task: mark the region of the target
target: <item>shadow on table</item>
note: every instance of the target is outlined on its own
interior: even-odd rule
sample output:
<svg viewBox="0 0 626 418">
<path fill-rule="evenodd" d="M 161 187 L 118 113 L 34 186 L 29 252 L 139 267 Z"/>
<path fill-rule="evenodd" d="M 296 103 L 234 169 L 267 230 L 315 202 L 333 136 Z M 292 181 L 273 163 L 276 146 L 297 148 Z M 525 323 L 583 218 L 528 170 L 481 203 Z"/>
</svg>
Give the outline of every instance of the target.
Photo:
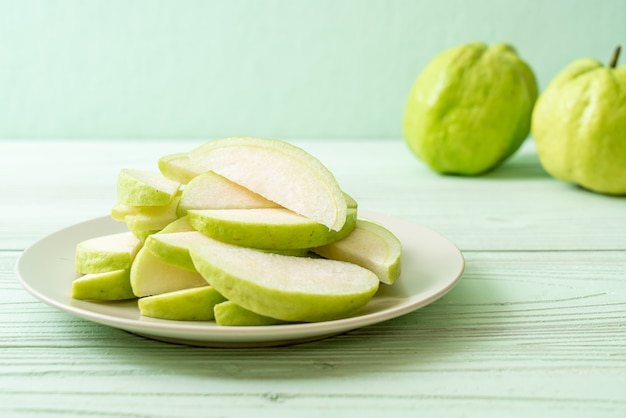
<svg viewBox="0 0 626 418">
<path fill-rule="evenodd" d="M 499 180 L 520 179 L 543 178 L 551 178 L 551 176 L 544 170 L 538 157 L 536 154 L 522 154 L 514 156 L 492 171 L 484 174 L 481 178 Z"/>
<path fill-rule="evenodd" d="M 456 363 L 463 364 L 466 360 L 467 351 L 480 350 L 476 345 L 481 343 L 480 335 L 487 336 L 472 321 L 470 313 L 478 306 L 486 306 L 499 297 L 485 287 L 485 281 L 463 280 L 450 293 L 427 307 L 395 319 L 328 338 L 312 342 L 277 347 L 259 348 L 213 348 L 179 345 L 144 339 L 138 336 L 127 340 L 132 349 L 122 347 L 109 351 L 109 356 L 115 355 L 119 360 L 131 362 L 142 369 L 158 369 L 159 373 L 166 373 L 254 380 L 271 379 L 311 379 L 363 374 L 390 373 L 449 366 Z"/>
</svg>

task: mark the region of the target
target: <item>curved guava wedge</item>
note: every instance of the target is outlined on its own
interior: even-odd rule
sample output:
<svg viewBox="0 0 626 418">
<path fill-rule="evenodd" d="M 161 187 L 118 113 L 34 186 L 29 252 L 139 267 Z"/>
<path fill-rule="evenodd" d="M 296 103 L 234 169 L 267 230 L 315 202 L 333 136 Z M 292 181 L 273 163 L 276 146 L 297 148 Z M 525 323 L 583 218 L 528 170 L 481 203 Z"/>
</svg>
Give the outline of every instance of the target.
<svg viewBox="0 0 626 418">
<path fill-rule="evenodd" d="M 287 322 L 269 317 L 257 314 L 236 304 L 231 301 L 224 301 L 214 306 L 214 318 L 217 324 L 223 326 L 263 326 L 283 324 Z"/>
<path fill-rule="evenodd" d="M 117 181 L 117 196 L 119 204 L 134 206 L 163 206 L 168 204 L 177 193 L 181 185 L 179 182 L 168 179 L 160 173 L 157 173 L 134 169 L 125 168 L 120 170 Z"/>
<path fill-rule="evenodd" d="M 361 266 L 374 272 L 382 283 L 393 284 L 401 274 L 401 263 L 402 245 L 398 238 L 386 228 L 378 223 L 364 219 L 357 219 L 355 228 L 349 235 L 342 239 L 321 247 L 311 249 L 311 251 L 325 258 L 350 262 Z"/>
<path fill-rule="evenodd" d="M 244 308 L 261 315 L 287 321 L 310 322 L 334 320 L 347 317 L 360 311 L 369 301 L 377 291 L 380 282 L 373 272 L 351 263 L 319 258 L 285 256 L 232 245 L 213 240 L 210 244 L 191 246 L 190 253 L 197 270 L 217 290 L 228 299 Z"/>
<path fill-rule="evenodd" d="M 136 214 L 131 213 L 125 216 L 124 220 L 129 230 L 142 241 L 145 241 L 148 236 L 161 230 L 179 218 L 177 214 L 177 210 L 180 199 L 180 196 L 175 196 L 167 205 L 161 206 L 146 206 L 140 207 Z"/>
<path fill-rule="evenodd" d="M 187 184 L 195 177 L 205 171 L 201 168 L 196 167 L 189 161 L 189 152 L 181 152 L 179 153 L 170 154 L 162 157 L 158 160 L 158 167 L 161 173 L 167 178 L 171 180 L 176 181 L 182 184 Z"/>
<path fill-rule="evenodd" d="M 208 142 L 183 156 L 165 156 L 158 162 L 161 172 L 183 171 L 194 172 L 198 175 L 208 171 L 213 171 L 261 196 L 301 215 L 314 220 L 334 230 L 340 230 L 345 222 L 347 209 L 345 197 L 335 177 L 321 162 L 303 149 L 284 141 L 252 137 L 231 137 Z M 170 166 L 175 162 L 175 169 Z"/>
<path fill-rule="evenodd" d="M 84 300 L 105 300 L 109 301 L 133 299 L 136 298 L 130 285 L 130 276 L 129 269 L 118 270 L 84 275 L 74 280 L 72 284 L 72 298 Z"/>
<path fill-rule="evenodd" d="M 187 216 L 182 216 L 177 219 L 166 226 L 161 230 L 157 233 L 161 234 L 166 233 L 181 232 L 196 231 L 188 222 Z"/>
<path fill-rule="evenodd" d="M 171 320 L 192 321 L 206 321 L 214 319 L 214 305 L 225 301 L 224 297 L 212 287 L 206 286 L 179 290 L 152 296 L 143 297 L 138 300 L 138 305 L 141 315 L 155 318 Z"/>
<path fill-rule="evenodd" d="M 207 242 L 207 237 L 199 231 L 188 231 L 186 232 L 160 233 L 154 234 L 147 238 L 144 247 L 166 262 L 187 270 L 195 272 L 196 270 L 189 254 L 189 247 L 195 244 Z"/>
<path fill-rule="evenodd" d="M 125 221 L 125 217 L 129 215 L 137 215 L 142 207 L 137 206 L 133 206 L 117 203 L 111 208 L 110 214 L 112 219 L 118 221 Z"/>
<path fill-rule="evenodd" d="M 190 209 L 245 209 L 258 208 L 279 207 L 279 205 L 239 185 L 212 171 L 208 171 L 195 177 L 187 184 L 183 190 L 178 208 L 178 216 L 184 216 Z"/>
<path fill-rule="evenodd" d="M 143 247 L 138 253 L 130 269 L 130 281 L 133 293 L 139 297 L 149 296 L 159 294 L 195 287 L 206 286 L 207 282 L 200 274 L 194 271 L 187 270 L 165 261 L 154 254 L 148 249 Z"/>
<path fill-rule="evenodd" d="M 205 243 L 213 239 L 199 231 L 195 230 L 166 233 L 162 232 L 149 236 L 143 246 L 162 260 L 178 267 L 195 272 L 197 271 L 190 256 L 189 251 L 191 246 Z M 262 251 L 269 251 L 287 255 L 298 256 L 303 256 L 309 253 L 307 247 L 302 249 L 265 249 Z"/>
<path fill-rule="evenodd" d="M 141 241 L 129 231 L 119 233 L 100 236 L 79 242 L 76 247 L 74 263 L 76 272 L 85 274 L 94 273 L 100 273 L 129 268 L 134 258 L 141 246 Z"/>
<path fill-rule="evenodd" d="M 305 249 L 321 246 L 345 237 L 353 230 L 356 222 L 357 214 L 356 209 L 349 209 L 347 219 L 342 228 L 338 231 L 331 230 L 324 225 L 284 208 L 260 208 L 256 209 L 195 210 L 190 210 L 187 215 L 189 223 L 196 229 L 206 235 L 223 242 L 246 247 L 277 250 L 282 249 Z"/>
</svg>

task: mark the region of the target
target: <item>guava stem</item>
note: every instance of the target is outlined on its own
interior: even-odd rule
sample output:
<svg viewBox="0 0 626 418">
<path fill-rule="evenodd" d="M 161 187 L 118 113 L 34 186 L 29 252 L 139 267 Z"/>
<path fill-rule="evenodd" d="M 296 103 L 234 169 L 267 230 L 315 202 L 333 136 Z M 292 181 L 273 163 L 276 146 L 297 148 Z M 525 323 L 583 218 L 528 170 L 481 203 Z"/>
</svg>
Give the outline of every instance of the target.
<svg viewBox="0 0 626 418">
<path fill-rule="evenodd" d="M 618 45 L 615 50 L 613 54 L 612 59 L 610 63 L 610 68 L 615 68 L 617 65 L 618 60 L 621 50 L 621 46 Z"/>
</svg>

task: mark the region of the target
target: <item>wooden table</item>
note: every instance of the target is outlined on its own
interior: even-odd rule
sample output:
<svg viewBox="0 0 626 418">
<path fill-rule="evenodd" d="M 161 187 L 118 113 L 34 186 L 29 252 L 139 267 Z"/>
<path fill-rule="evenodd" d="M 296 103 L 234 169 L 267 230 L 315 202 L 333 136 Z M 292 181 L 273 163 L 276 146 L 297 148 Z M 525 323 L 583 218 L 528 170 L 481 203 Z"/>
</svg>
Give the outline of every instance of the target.
<svg viewBox="0 0 626 418">
<path fill-rule="evenodd" d="M 324 162 L 363 209 L 402 218 L 437 231 L 457 245 L 466 259 L 466 272 L 457 286 L 441 299 L 424 308 L 392 320 L 319 341 L 274 348 L 205 348 L 163 343 L 78 318 L 40 302 L 20 286 L 13 267 L 24 249 L 49 233 L 84 220 L 108 214 L 115 197 L 115 180 L 120 167 L 154 170 L 160 155 L 189 150 L 203 140 L 147 140 L 111 141 L 51 140 L 47 141 L 7 140 L 0 141 L 0 416 L 223 417 L 374 417 L 425 416 L 519 417 L 546 416 L 581 417 L 626 417 L 626 198 L 598 195 L 552 179 L 542 170 L 531 140 L 499 170 L 478 178 L 446 177 L 433 173 L 411 155 L 401 139 L 384 140 L 308 140 L 294 141 Z"/>
</svg>

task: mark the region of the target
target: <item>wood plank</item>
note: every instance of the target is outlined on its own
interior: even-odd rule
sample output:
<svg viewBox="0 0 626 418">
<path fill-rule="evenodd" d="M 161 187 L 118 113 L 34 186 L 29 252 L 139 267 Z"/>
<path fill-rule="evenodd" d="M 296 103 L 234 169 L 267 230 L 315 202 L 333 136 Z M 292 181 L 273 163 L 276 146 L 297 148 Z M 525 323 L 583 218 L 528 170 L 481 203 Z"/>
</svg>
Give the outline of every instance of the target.
<svg viewBox="0 0 626 418">
<path fill-rule="evenodd" d="M 68 414 L 162 417 L 167 416 L 231 416 L 257 412 L 256 416 L 344 416 L 348 414 L 371 417 L 392 411 L 395 416 L 414 416 L 416 409 L 432 416 L 452 411 L 481 411 L 481 416 L 525 416 L 529 413 L 572 416 L 617 417 L 626 413 L 626 351 L 626 253 L 622 251 L 526 252 L 472 252 L 466 252 L 467 270 L 461 282 L 447 296 L 423 309 L 388 322 L 317 342 L 277 348 L 253 349 L 211 349 L 165 344 L 71 317 L 37 301 L 20 288 L 11 269 L 19 252 L 0 252 L 0 413 L 54 416 Z"/>
</svg>

